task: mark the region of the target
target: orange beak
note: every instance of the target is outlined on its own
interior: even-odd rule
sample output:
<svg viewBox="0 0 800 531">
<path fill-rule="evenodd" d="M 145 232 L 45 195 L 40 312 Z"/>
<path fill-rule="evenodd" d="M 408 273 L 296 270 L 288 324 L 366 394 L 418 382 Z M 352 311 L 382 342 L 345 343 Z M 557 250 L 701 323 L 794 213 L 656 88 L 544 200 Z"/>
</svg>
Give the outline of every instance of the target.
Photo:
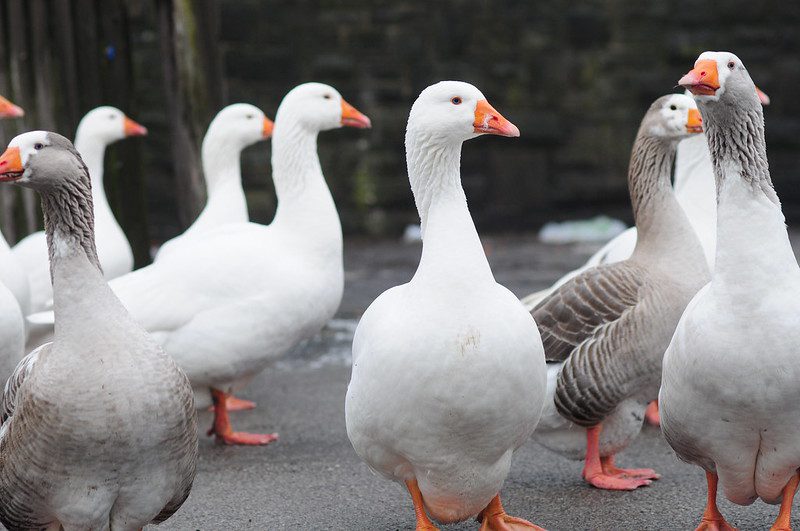
<svg viewBox="0 0 800 531">
<path fill-rule="evenodd" d="M 770 100 L 769 96 L 756 86 L 756 92 L 762 105 L 766 106 L 770 104 Z"/>
<path fill-rule="evenodd" d="M 692 133 L 703 133 L 702 122 L 702 117 L 698 109 L 693 108 L 689 109 L 686 127 L 687 132 Z"/>
<path fill-rule="evenodd" d="M 271 120 L 265 117 L 263 121 L 262 135 L 264 139 L 271 137 L 273 132 L 274 124 Z"/>
<path fill-rule="evenodd" d="M 0 95 L 0 118 L 15 118 L 24 116 L 24 110 L 18 106 L 14 104 L 5 98 Z"/>
<path fill-rule="evenodd" d="M 688 90 L 695 95 L 715 95 L 720 86 L 716 61 L 712 60 L 700 60 L 695 63 L 694 69 L 689 72 L 680 79 L 678 84 Z"/>
<path fill-rule="evenodd" d="M 520 137 L 520 130 L 512 123 L 507 120 L 498 112 L 485 100 L 480 100 L 477 104 L 475 109 L 474 132 L 480 134 L 491 134 L 512 137 Z"/>
<path fill-rule="evenodd" d="M 126 137 L 133 136 L 143 136 L 147 134 L 147 129 L 143 126 L 134 121 L 126 116 L 124 120 L 124 133 Z"/>
<path fill-rule="evenodd" d="M 354 127 L 362 129 L 367 128 L 371 128 L 371 123 L 370 119 L 344 100 L 342 98 L 341 103 L 342 112 L 341 115 L 341 125 L 345 126 Z"/>
<path fill-rule="evenodd" d="M 20 156 L 20 151 L 18 147 L 9 147 L 0 157 L 0 182 L 8 182 L 17 180 L 22 177 L 24 170 Z"/>
</svg>

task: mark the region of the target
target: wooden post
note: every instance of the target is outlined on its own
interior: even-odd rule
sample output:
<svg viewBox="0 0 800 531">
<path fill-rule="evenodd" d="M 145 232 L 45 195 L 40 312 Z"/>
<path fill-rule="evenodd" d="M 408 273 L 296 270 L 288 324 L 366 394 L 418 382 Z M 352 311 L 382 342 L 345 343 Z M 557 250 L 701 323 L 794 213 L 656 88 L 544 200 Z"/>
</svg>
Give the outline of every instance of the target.
<svg viewBox="0 0 800 531">
<path fill-rule="evenodd" d="M 30 124 L 35 123 L 35 111 L 34 100 L 27 96 L 32 93 L 32 84 L 29 76 L 31 55 L 28 49 L 26 41 L 26 33 L 22 31 L 10 31 L 9 38 L 10 66 L 9 70 L 13 97 L 18 105 L 22 106 L 26 111 L 26 116 L 21 119 L 23 130 L 31 130 Z M 33 191 L 25 188 L 22 192 L 25 234 L 33 232 L 41 225 L 36 201 Z M 20 28 L 27 27 L 28 14 L 26 10 L 27 3 L 22 0 L 7 0 L 8 14 L 7 18 L 9 27 Z"/>
<path fill-rule="evenodd" d="M 166 100 L 170 113 L 170 127 L 173 140 L 173 154 L 180 221 L 186 226 L 193 221 L 204 203 L 205 191 L 202 178 L 199 150 L 207 125 L 224 101 L 225 87 L 221 80 L 221 58 L 218 46 L 218 3 L 214 0 L 197 3 L 186 0 L 158 0 L 159 21 Z"/>
</svg>

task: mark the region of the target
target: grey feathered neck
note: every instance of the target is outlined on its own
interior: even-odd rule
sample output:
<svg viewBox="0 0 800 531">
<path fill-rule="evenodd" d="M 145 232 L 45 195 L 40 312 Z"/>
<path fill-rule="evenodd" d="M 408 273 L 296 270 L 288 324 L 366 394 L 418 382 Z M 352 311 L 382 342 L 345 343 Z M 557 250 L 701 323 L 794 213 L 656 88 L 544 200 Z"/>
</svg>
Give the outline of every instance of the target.
<svg viewBox="0 0 800 531">
<path fill-rule="evenodd" d="M 646 132 L 645 124 L 643 124 L 638 133 L 632 149 L 628 175 L 628 184 L 635 220 L 638 225 L 648 208 L 649 203 L 658 196 L 658 191 L 665 190 L 671 191 L 671 175 L 676 152 L 677 140 L 654 136 Z"/>
<path fill-rule="evenodd" d="M 94 216 L 89 173 L 78 152 L 70 144 L 68 148 L 80 163 L 78 173 L 59 180 L 55 185 L 40 191 L 52 276 L 54 263 L 63 255 L 63 250 L 56 251 L 57 238 L 59 243 L 68 246 L 68 253 L 82 249 L 91 263 L 101 270 L 95 244 L 94 231 Z"/>
<path fill-rule="evenodd" d="M 763 110 L 757 101 L 734 105 L 721 101 L 701 104 L 709 149 L 712 159 L 718 193 L 722 182 L 726 179 L 725 171 L 730 164 L 741 168 L 741 179 L 755 191 L 759 190 L 776 204 L 780 204 L 770 176 L 765 142 Z"/>
</svg>

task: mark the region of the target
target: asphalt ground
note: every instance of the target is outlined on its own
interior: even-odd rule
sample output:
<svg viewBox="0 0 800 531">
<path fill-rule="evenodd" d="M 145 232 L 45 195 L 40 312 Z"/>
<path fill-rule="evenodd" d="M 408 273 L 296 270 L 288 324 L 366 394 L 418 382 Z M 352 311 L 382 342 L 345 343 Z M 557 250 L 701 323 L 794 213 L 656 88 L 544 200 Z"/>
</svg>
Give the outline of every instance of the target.
<svg viewBox="0 0 800 531">
<path fill-rule="evenodd" d="M 374 475 L 356 456 L 345 434 L 344 401 L 350 373 L 350 341 L 359 316 L 376 296 L 389 287 L 408 281 L 416 268 L 421 246 L 396 242 L 351 240 L 345 243 L 346 288 L 342 308 L 328 328 L 258 377 L 240 396 L 257 401 L 257 410 L 231 414 L 235 430 L 280 433 L 280 440 L 266 447 L 228 447 L 216 445 L 211 438 L 202 437 L 198 474 L 190 497 L 178 513 L 158 528 L 173 530 L 307 529 L 312 530 L 387 530 L 414 529 L 415 521 L 410 497 L 397 485 Z M 663 478 L 637 491 L 621 493 L 597 490 L 584 483 L 580 476 L 582 463 L 561 458 L 530 441 L 518 450 L 501 496 L 507 511 L 553 531 L 570 529 L 607 530 L 695 529 L 705 504 L 705 477 L 701 469 L 678 461 L 657 428 L 647 427 L 633 445 L 618 457 L 619 466 L 655 468 Z M 564 272 L 580 264 L 597 247 L 592 245 L 547 246 L 536 243 L 534 235 L 483 238 L 497 280 L 521 296 L 546 286 Z M 769 529 L 779 509 L 759 502 L 747 507 L 735 506 L 720 497 L 720 508 L 730 523 L 742 530 Z M 479 524 L 473 521 L 441 527 L 448 530 L 477 529 Z M 204 428 L 211 425 L 211 413 L 201 411 L 200 422 Z M 795 250 L 800 247 L 800 232 L 794 235 Z"/>
</svg>

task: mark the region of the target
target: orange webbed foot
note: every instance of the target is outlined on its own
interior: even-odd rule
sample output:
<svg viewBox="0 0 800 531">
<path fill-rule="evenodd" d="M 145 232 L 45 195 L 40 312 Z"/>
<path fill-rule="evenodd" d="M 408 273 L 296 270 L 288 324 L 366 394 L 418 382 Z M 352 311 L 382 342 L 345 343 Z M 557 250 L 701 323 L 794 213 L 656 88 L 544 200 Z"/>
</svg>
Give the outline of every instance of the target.
<svg viewBox="0 0 800 531">
<path fill-rule="evenodd" d="M 498 494 L 478 516 L 477 520 L 481 522 L 480 531 L 545 531 L 544 529 L 526 520 L 508 515 L 503 508 Z"/>
<path fill-rule="evenodd" d="M 600 458 L 602 470 L 605 475 L 614 476 L 619 476 L 624 478 L 643 479 L 658 480 L 661 476 L 652 469 L 643 468 L 641 469 L 626 469 L 615 466 L 614 461 L 614 455 L 606 457 L 602 457 Z"/>
<path fill-rule="evenodd" d="M 633 469 L 627 470 L 614 467 L 614 456 L 600 457 L 599 439 L 602 428 L 601 424 L 591 427 L 587 428 L 587 451 L 582 476 L 588 483 L 597 488 L 609 490 L 634 490 L 640 487 L 650 485 L 655 478 L 633 476 L 637 472 L 643 472 L 647 475 L 657 475 L 654 471 L 646 469 L 637 470 Z"/>
<path fill-rule="evenodd" d="M 225 434 L 216 434 L 216 439 L 217 441 L 227 445 L 266 445 L 278 440 L 279 437 L 277 433 L 269 434 L 258 434 L 243 432 L 232 432 Z"/>
<path fill-rule="evenodd" d="M 255 434 L 243 432 L 237 432 L 233 431 L 228 415 L 228 410 L 227 403 L 231 395 L 217 389 L 211 388 L 211 393 L 214 405 L 214 422 L 207 434 L 216 436 L 216 441 L 222 443 L 229 445 L 265 445 L 275 441 L 279 438 L 277 433 L 267 434 Z"/>
<path fill-rule="evenodd" d="M 652 479 L 637 478 L 613 475 L 609 475 L 601 473 L 588 476 L 584 474 L 584 479 L 594 487 L 607 490 L 634 490 L 640 487 L 647 486 L 652 483 Z"/>
</svg>

